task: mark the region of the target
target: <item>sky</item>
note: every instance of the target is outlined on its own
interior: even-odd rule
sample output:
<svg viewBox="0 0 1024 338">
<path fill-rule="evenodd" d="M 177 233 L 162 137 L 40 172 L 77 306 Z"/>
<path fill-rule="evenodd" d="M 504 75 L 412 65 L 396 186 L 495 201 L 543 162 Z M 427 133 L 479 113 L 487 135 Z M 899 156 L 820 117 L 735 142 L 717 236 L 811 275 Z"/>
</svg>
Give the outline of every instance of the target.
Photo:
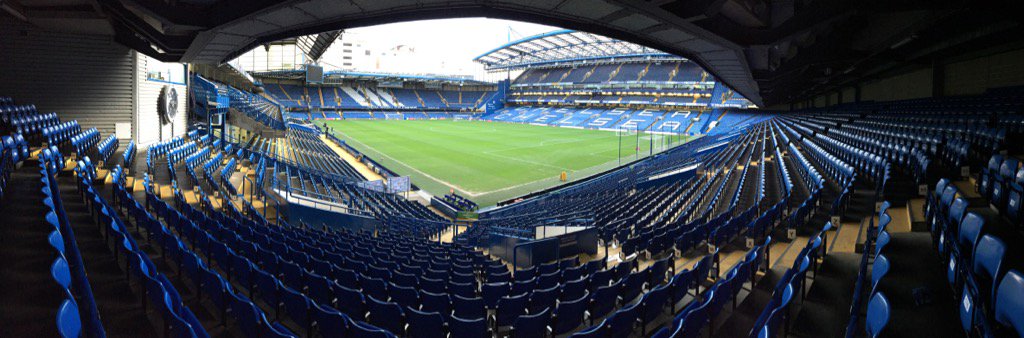
<svg viewBox="0 0 1024 338">
<path fill-rule="evenodd" d="M 417 68 L 422 68 L 422 73 L 482 75 L 484 70 L 479 64 L 472 62 L 473 58 L 513 40 L 554 30 L 561 29 L 557 27 L 514 21 L 484 18 L 450 19 L 414 21 L 349 29 L 345 33 L 356 34 L 370 45 L 379 50 L 387 50 L 399 45 L 405 45 L 415 49 L 417 59 L 416 64 Z"/>
</svg>

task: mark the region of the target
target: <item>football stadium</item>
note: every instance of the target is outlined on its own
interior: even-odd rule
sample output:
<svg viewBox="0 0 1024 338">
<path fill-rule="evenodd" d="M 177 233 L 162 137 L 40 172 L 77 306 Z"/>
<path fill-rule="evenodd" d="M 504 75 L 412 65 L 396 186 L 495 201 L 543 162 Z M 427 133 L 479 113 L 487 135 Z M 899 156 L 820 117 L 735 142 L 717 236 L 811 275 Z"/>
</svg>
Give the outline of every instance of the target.
<svg viewBox="0 0 1024 338">
<path fill-rule="evenodd" d="M 1024 337 L 1024 21 L 1024 3 L 1015 1 L 776 1 L 468 0 L 450 1 L 0 0 L 0 331 L 0 337 L 261 337 L 543 338 L 734 337 Z"/>
</svg>

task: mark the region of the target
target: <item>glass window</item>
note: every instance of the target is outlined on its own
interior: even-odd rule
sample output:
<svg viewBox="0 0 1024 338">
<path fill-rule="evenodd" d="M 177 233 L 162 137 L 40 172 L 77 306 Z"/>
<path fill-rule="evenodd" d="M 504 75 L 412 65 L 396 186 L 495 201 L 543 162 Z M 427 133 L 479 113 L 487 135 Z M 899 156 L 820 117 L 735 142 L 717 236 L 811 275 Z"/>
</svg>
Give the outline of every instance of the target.
<svg viewBox="0 0 1024 338">
<path fill-rule="evenodd" d="M 185 65 L 178 63 L 169 63 L 161 62 L 155 59 L 149 58 L 146 63 L 147 71 L 147 79 L 153 81 L 166 82 L 185 85 Z"/>
</svg>

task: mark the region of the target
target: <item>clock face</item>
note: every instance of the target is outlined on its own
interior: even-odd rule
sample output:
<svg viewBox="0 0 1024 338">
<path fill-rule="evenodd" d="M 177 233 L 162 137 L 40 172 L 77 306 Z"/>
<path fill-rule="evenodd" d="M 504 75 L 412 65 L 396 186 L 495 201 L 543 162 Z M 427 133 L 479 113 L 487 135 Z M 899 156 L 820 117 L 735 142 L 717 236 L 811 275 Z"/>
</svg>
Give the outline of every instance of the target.
<svg viewBox="0 0 1024 338">
<path fill-rule="evenodd" d="M 178 106 L 178 97 L 175 88 L 168 86 L 164 86 L 159 97 L 158 107 L 159 107 L 158 111 L 162 124 L 168 124 L 172 122 L 177 112 Z"/>
<path fill-rule="evenodd" d="M 174 88 L 170 88 L 167 95 L 167 109 L 168 115 L 172 117 L 176 114 L 178 105 L 178 99 L 176 90 Z"/>
</svg>

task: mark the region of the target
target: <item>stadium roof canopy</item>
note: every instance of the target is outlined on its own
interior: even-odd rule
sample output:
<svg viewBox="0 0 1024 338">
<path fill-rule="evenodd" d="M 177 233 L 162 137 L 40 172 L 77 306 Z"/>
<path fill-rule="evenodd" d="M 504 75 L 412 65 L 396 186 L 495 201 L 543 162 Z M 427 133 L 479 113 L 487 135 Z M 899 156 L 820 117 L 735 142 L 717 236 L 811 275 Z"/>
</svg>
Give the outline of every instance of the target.
<svg viewBox="0 0 1024 338">
<path fill-rule="evenodd" d="M 495 85 L 493 83 L 464 78 L 447 76 L 406 74 L 367 72 L 343 71 L 328 71 L 324 73 L 325 80 L 342 80 L 346 79 L 359 80 L 368 80 L 381 82 L 392 81 L 429 82 L 471 85 Z M 272 71 L 250 72 L 253 76 L 265 78 L 270 78 L 300 80 L 305 78 L 305 69 L 297 70 L 276 70 Z"/>
<path fill-rule="evenodd" d="M 571 30 L 558 30 L 522 38 L 503 45 L 474 58 L 474 61 L 482 64 L 489 70 L 520 68 L 560 62 L 613 58 L 652 58 L 678 58 L 673 55 L 648 47 L 591 33 Z"/>
<path fill-rule="evenodd" d="M 202 63 L 223 63 L 257 46 L 281 39 L 342 29 L 405 21 L 462 17 L 491 17 L 539 23 L 590 32 L 651 47 L 696 62 L 716 78 L 760 106 L 804 100 L 823 93 L 834 93 L 870 80 L 936 63 L 950 63 L 976 52 L 1011 48 L 1024 34 L 1020 13 L 1024 12 L 1024 0 L 967 1 L 963 0 L 812 0 L 790 1 L 752 0 L 576 0 L 545 1 L 523 0 L 208 0 L 8 0 L 0 8 L 11 16 L 0 20 L 24 20 L 43 27 L 112 35 L 116 41 L 163 61 Z"/>
</svg>

